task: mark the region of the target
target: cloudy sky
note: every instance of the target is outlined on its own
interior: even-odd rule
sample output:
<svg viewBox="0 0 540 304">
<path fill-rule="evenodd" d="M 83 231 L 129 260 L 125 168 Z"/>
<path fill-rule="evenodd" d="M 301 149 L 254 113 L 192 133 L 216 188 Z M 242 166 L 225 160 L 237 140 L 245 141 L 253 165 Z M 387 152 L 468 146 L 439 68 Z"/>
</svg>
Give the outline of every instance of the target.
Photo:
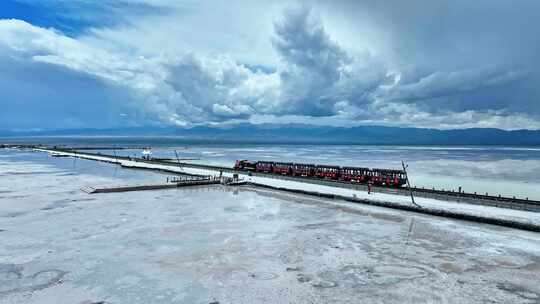
<svg viewBox="0 0 540 304">
<path fill-rule="evenodd" d="M 378 125 L 441 128 L 495 127 L 505 129 L 540 129 L 540 0 L 424 0 L 289 1 L 98 0 L 1 0 L 0 6 L 0 129 L 40 129 L 157 126 L 227 125 L 241 122 L 260 123 L 298 123 L 341 126 Z"/>
</svg>

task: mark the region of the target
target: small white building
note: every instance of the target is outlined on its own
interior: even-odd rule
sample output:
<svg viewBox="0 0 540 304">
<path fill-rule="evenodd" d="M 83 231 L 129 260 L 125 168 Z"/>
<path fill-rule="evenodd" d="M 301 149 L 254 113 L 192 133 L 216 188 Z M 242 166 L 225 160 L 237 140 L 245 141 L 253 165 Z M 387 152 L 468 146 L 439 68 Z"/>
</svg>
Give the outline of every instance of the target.
<svg viewBox="0 0 540 304">
<path fill-rule="evenodd" d="M 142 158 L 145 159 L 150 159 L 152 154 L 152 152 L 151 148 L 144 148 L 142 152 Z"/>
</svg>

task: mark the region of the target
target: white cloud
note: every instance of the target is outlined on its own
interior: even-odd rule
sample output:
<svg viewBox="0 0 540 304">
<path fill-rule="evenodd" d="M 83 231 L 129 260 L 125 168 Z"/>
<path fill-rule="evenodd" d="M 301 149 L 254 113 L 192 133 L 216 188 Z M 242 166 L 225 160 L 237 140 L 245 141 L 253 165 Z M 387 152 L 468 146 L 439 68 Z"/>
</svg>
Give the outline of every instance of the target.
<svg viewBox="0 0 540 304">
<path fill-rule="evenodd" d="M 376 13 L 370 20 L 367 12 L 380 10 L 361 3 L 363 20 L 357 24 L 370 27 L 358 29 L 365 36 L 354 38 L 351 31 L 343 31 L 345 25 L 354 27 L 355 22 L 340 22 L 336 15 L 322 10 L 327 4 L 313 3 L 311 8 L 306 6 L 283 9 L 285 3 L 277 1 L 258 14 L 263 6 L 259 3 L 241 1 L 215 4 L 158 0 L 139 0 L 140 3 L 165 6 L 171 9 L 170 14 L 139 16 L 114 27 L 90 29 L 79 37 L 71 38 L 53 29 L 41 28 L 19 20 L 0 20 L 0 62 L 32 64 L 53 67 L 66 78 L 72 73 L 109 89 L 116 98 L 103 98 L 121 113 L 122 121 L 140 124 L 165 124 L 185 126 L 196 124 L 225 124 L 233 122 L 287 122 L 325 124 L 347 126 L 369 124 L 447 128 L 479 127 L 520 128 L 539 128 L 540 110 L 525 94 L 527 86 L 513 100 L 511 94 L 498 94 L 502 87 L 507 93 L 521 88 L 509 87 L 535 78 L 534 68 L 524 66 L 519 60 L 512 62 L 479 60 L 473 65 L 467 65 L 467 59 L 455 64 L 421 60 L 405 63 L 405 56 L 399 57 L 389 44 L 388 36 L 377 37 L 377 25 L 382 28 L 390 26 L 385 22 L 378 25 Z M 74 107 L 74 96 L 57 94 L 44 101 Z M 86 119 L 79 116 L 65 119 L 73 125 L 91 124 L 98 118 Z M 356 5 L 340 3 L 335 5 L 337 10 Z M 333 34 L 341 39 L 349 38 L 353 41 L 338 41 Z M 522 109 L 531 105 L 534 110 L 526 112 Z M 323 24 L 323 17 L 330 19 L 329 25 Z M 400 48 L 408 42 L 399 38 Z M 354 47 L 354 40 L 364 47 Z M 0 94 L 8 91 L 0 87 Z"/>
</svg>

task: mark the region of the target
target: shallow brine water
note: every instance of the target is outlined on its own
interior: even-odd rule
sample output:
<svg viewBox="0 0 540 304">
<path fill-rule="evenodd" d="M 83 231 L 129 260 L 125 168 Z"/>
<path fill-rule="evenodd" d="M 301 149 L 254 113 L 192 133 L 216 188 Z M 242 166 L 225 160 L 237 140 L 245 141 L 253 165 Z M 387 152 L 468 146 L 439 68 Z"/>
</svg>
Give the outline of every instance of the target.
<svg viewBox="0 0 540 304">
<path fill-rule="evenodd" d="M 401 160 L 405 161 L 408 165 L 409 176 L 414 186 L 458 191 L 459 187 L 465 192 L 519 197 L 540 200 L 540 148 L 514 147 L 438 147 L 331 145 L 326 146 L 288 145 L 188 145 L 173 147 L 157 147 L 152 150 L 155 157 L 176 158 L 175 150 L 179 157 L 189 162 L 227 166 L 232 167 L 236 159 L 264 160 L 367 167 L 401 169 Z M 117 150 L 118 155 L 140 156 L 142 150 Z M 112 154 L 111 150 L 100 152 Z"/>
<path fill-rule="evenodd" d="M 373 207 L 256 189 L 216 186 L 154 191 L 88 195 L 79 190 L 82 186 L 164 181 L 167 175 L 122 169 L 112 165 L 68 158 L 52 158 L 42 153 L 1 151 L 0 159 L 0 303 L 337 303 L 405 303 L 486 303 L 537 303 L 540 299 L 540 234 Z M 214 150 L 200 147 L 201 152 Z"/>
<path fill-rule="evenodd" d="M 233 167 L 236 159 L 263 160 L 377 168 L 386 168 L 401 169 L 401 160 L 408 164 L 409 176 L 413 186 L 443 189 L 457 191 L 460 187 L 464 192 L 507 196 L 540 200 L 540 147 L 467 146 L 399 146 L 341 145 L 307 145 L 216 143 L 193 142 L 172 137 L 91 137 L 69 138 L 59 138 L 9 139 L 13 142 L 23 142 L 42 143 L 52 145 L 58 144 L 80 146 L 105 146 L 112 147 L 133 146 L 142 147 L 149 146 L 154 147 L 153 156 L 175 159 L 177 154 L 184 161 Z M 109 154 L 141 156 L 142 149 L 135 150 L 108 150 L 98 151 Z"/>
</svg>

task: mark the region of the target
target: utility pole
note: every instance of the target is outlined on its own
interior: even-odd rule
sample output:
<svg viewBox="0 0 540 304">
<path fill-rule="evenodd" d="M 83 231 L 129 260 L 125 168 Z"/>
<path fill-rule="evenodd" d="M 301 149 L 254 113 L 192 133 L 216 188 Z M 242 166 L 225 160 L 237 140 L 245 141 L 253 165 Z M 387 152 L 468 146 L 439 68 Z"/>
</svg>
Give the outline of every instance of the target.
<svg viewBox="0 0 540 304">
<path fill-rule="evenodd" d="M 415 203 L 415 202 L 412 190 L 410 184 L 410 183 L 406 169 L 408 166 L 409 165 L 405 165 L 404 161 L 402 159 L 402 164 L 403 170 L 405 174 L 407 185 L 411 197 L 412 203 L 413 204 L 418 207 L 421 208 L 421 206 Z"/>
<path fill-rule="evenodd" d="M 114 173 L 114 177 L 116 177 L 118 168 L 120 164 L 118 160 L 118 156 L 116 152 L 116 149 L 113 149 L 113 151 L 115 159 Z"/>
<path fill-rule="evenodd" d="M 174 150 L 175 154 L 178 164 L 179 168 L 181 168 L 181 164 L 178 154 L 176 150 Z"/>
</svg>

